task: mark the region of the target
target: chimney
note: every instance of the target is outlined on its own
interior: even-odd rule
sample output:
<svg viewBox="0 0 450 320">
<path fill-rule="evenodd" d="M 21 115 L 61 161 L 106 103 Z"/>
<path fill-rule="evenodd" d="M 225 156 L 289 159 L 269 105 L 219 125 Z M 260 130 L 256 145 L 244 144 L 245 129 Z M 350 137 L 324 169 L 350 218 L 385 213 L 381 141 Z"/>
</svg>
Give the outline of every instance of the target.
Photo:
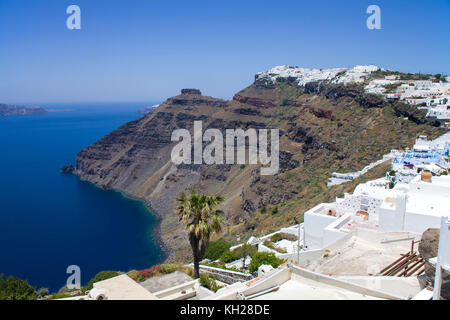
<svg viewBox="0 0 450 320">
<path fill-rule="evenodd" d="M 426 182 L 427 182 L 431 183 L 432 177 L 432 173 L 428 170 L 423 170 L 423 172 L 421 174 L 421 181 Z"/>
</svg>

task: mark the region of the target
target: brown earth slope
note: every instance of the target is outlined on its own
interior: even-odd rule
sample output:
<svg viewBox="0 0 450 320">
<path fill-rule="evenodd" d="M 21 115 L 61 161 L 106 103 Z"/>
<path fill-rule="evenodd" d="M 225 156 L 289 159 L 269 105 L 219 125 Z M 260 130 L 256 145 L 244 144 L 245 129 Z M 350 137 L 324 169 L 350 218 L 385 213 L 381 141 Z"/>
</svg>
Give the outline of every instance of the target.
<svg viewBox="0 0 450 320">
<path fill-rule="evenodd" d="M 348 189 L 345 185 L 326 189 L 326 182 L 333 171 L 344 172 L 359 170 L 371 162 L 379 159 L 391 150 L 411 146 L 418 135 L 437 136 L 443 133 L 435 124 L 425 119 L 423 112 L 400 103 L 388 104 L 376 96 L 366 95 L 357 86 L 338 86 L 327 84 L 313 84 L 301 87 L 286 80 L 273 83 L 256 82 L 236 94 L 231 102 L 204 96 L 197 90 L 186 90 L 180 95 L 170 98 L 150 113 L 115 130 L 79 153 L 76 160 L 76 172 L 82 179 L 90 181 L 102 187 L 114 189 L 147 202 L 152 212 L 161 217 L 161 235 L 163 243 L 171 250 L 170 260 L 187 260 L 190 256 L 186 235 L 173 212 L 176 195 L 190 186 L 207 193 L 221 193 L 225 198 L 224 208 L 226 223 L 222 236 L 232 241 L 241 241 L 252 235 L 258 235 L 302 220 L 304 210 L 317 203 L 328 200 Z M 172 148 L 176 143 L 170 141 L 173 129 L 186 128 L 192 133 L 194 120 L 203 120 L 203 130 L 210 128 L 222 129 L 280 128 L 280 173 L 274 176 L 260 176 L 259 165 L 174 165 L 170 158 Z M 375 177 L 383 175 L 388 166 L 384 165 L 376 174 L 370 173 Z"/>
</svg>

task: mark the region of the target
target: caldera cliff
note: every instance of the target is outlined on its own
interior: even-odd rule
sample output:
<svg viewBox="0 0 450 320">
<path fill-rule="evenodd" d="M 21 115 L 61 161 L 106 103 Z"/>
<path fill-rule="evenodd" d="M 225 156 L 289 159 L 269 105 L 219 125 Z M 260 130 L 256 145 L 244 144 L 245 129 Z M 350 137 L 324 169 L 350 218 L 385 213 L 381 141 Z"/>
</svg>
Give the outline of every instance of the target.
<svg viewBox="0 0 450 320">
<path fill-rule="evenodd" d="M 308 80 L 305 84 L 290 75 L 274 77 L 271 73 L 258 74 L 253 84 L 238 93 L 229 101 L 202 95 L 197 89 L 184 89 L 180 95 L 168 99 L 148 114 L 123 125 L 80 152 L 77 157 L 75 173 L 83 179 L 105 188 L 117 190 L 146 202 L 154 213 L 161 217 L 160 232 L 162 240 L 171 251 L 170 260 L 188 261 L 190 257 L 189 246 L 184 228 L 174 214 L 175 197 L 189 186 L 208 193 L 219 193 L 225 197 L 224 208 L 226 225 L 221 236 L 232 241 L 242 241 L 253 235 L 259 235 L 302 220 L 304 210 L 322 201 L 328 201 L 348 190 L 353 184 L 327 189 L 326 183 L 332 172 L 358 171 L 368 164 L 379 159 L 391 150 L 411 146 L 418 135 L 438 136 L 443 133 L 436 123 L 425 118 L 425 112 L 399 102 L 389 103 L 379 96 L 365 93 L 362 84 L 356 81 L 336 81 L 337 77 L 346 76 L 346 71 L 339 70 L 327 77 Z M 278 128 L 280 132 L 280 168 L 278 174 L 271 176 L 261 176 L 259 165 L 185 165 L 175 165 L 171 160 L 171 151 L 176 142 L 171 141 L 172 132 L 178 128 L 187 129 L 192 133 L 194 120 L 202 120 L 204 130 L 212 127 L 225 133 L 225 129 L 265 129 Z M 374 174 L 384 175 L 384 167 Z M 362 81 L 371 80 L 369 74 Z"/>
</svg>

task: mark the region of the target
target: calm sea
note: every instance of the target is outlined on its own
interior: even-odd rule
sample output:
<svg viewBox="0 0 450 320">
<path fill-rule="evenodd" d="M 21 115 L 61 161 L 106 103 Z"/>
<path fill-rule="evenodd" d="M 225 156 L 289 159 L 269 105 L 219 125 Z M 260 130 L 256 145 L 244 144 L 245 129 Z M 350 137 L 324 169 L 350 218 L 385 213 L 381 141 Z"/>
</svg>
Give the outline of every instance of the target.
<svg viewBox="0 0 450 320">
<path fill-rule="evenodd" d="M 81 269 L 82 284 L 86 283 L 98 272 L 104 270 L 124 271 L 146 268 L 163 261 L 164 255 L 157 241 L 154 237 L 157 220 L 140 202 L 125 198 L 117 192 L 102 190 L 87 182 L 83 182 L 73 175 L 61 174 L 60 169 L 64 164 L 75 163 L 76 153 L 126 122 L 138 118 L 137 110 L 147 104 L 61 104 L 57 106 L 74 109 L 67 112 L 53 112 L 43 115 L 0 117 L 0 274 L 13 275 L 29 281 L 33 286 L 48 288 L 52 291 L 58 291 L 66 282 L 68 265 L 78 265 Z"/>
</svg>

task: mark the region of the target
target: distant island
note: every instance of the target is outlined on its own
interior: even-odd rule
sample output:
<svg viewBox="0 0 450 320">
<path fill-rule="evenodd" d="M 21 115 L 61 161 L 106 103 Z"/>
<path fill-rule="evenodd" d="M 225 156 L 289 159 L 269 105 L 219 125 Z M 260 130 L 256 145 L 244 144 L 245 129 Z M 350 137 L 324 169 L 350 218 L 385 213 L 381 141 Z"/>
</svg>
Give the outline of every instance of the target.
<svg viewBox="0 0 450 320">
<path fill-rule="evenodd" d="M 0 104 L 0 116 L 8 116 L 23 115 L 42 114 L 46 114 L 47 112 L 46 110 L 38 106 L 33 106 L 29 107 L 13 105 L 4 104 Z"/>
<path fill-rule="evenodd" d="M 44 109 L 48 112 L 72 112 L 73 110 L 74 109 L 66 108 L 62 108 L 60 109 L 56 108 L 54 109 Z"/>
</svg>

